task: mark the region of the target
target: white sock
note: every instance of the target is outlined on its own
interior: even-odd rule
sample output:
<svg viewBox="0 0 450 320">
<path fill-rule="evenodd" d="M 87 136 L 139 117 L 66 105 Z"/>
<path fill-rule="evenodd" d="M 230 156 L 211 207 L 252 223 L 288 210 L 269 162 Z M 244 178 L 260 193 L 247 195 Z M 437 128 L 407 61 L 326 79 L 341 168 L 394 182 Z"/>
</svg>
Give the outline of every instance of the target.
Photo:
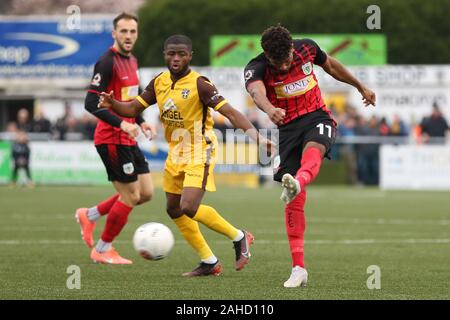
<svg viewBox="0 0 450 320">
<path fill-rule="evenodd" d="M 105 242 L 101 239 L 99 239 L 97 244 L 96 247 L 96 251 L 100 253 L 102 253 L 107 251 L 112 247 L 112 243 L 110 242 Z"/>
<path fill-rule="evenodd" d="M 88 209 L 87 216 L 90 221 L 94 221 L 98 220 L 101 216 L 101 215 L 98 210 L 97 206 L 95 206 L 93 207 Z"/>
<path fill-rule="evenodd" d="M 218 260 L 216 256 L 214 255 L 211 256 L 206 259 L 202 259 L 201 261 L 208 264 L 215 264 Z"/>
<path fill-rule="evenodd" d="M 237 235 L 233 240 L 233 242 L 236 242 L 242 240 L 244 236 L 244 234 L 242 230 L 238 230 L 238 234 Z"/>
</svg>

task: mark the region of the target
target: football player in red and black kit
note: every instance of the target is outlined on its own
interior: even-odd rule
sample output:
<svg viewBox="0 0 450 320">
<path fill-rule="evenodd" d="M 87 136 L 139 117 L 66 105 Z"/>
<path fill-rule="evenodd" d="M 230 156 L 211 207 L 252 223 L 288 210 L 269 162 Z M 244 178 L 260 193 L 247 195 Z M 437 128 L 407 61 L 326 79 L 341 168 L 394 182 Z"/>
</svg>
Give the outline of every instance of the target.
<svg viewBox="0 0 450 320">
<path fill-rule="evenodd" d="M 127 222 L 128 217 L 134 206 L 149 201 L 153 194 L 153 184 L 147 163 L 135 140 L 141 130 L 148 136 L 155 133 L 154 127 L 147 123 L 142 117 L 130 118 L 121 117 L 111 110 L 98 108 L 99 98 L 98 94 L 104 91 L 109 92 L 113 91 L 115 99 L 122 101 L 131 101 L 139 94 L 138 64 L 136 59 L 131 53 L 138 36 L 137 16 L 126 13 L 122 13 L 113 20 L 114 28 L 112 34 L 114 41 L 113 46 L 101 56 L 94 68 L 94 74 L 85 101 L 85 109 L 99 118 L 94 137 L 94 144 L 106 168 L 109 179 L 118 193 L 90 208 L 79 208 L 76 212 L 76 218 L 81 227 L 82 237 L 86 244 L 92 248 L 91 257 L 95 262 L 113 264 L 132 264 L 130 260 L 122 258 L 112 246 L 112 242 L 119 234 Z M 96 221 L 103 215 L 107 215 L 106 222 L 103 232 L 96 246 L 94 247 L 93 233 Z"/>
<path fill-rule="evenodd" d="M 364 105 L 375 105 L 375 94 L 357 79 L 337 60 L 329 56 L 311 39 L 293 40 L 289 31 L 285 28 L 279 25 L 267 29 L 262 33 L 261 44 L 264 52 L 251 60 L 245 68 L 244 74 L 246 88 L 256 105 L 268 115 L 272 122 L 279 127 L 279 159 L 275 159 L 274 180 L 281 182 L 283 188 L 281 199 L 286 203 L 285 212 L 285 221 L 293 265 L 290 278 L 284 283 L 284 287 L 296 287 L 306 285 L 308 275 L 304 264 L 304 235 L 305 225 L 304 207 L 306 199 L 306 187 L 317 175 L 324 157 L 328 157 L 335 140 L 336 124 L 325 106 L 312 65 L 318 65 L 336 79 L 354 86 L 361 94 Z"/>
</svg>

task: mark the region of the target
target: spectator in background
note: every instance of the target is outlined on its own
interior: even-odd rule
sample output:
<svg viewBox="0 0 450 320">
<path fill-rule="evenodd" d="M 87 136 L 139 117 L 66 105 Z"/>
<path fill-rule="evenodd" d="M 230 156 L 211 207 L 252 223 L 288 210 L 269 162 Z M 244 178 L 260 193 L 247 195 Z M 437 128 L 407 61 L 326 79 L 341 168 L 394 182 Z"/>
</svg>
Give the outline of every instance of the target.
<svg viewBox="0 0 450 320">
<path fill-rule="evenodd" d="M 96 118 L 91 115 L 87 113 L 84 113 L 82 117 L 79 121 L 77 125 L 76 131 L 82 133 L 83 135 L 83 139 L 88 140 L 93 140 L 96 126 L 97 122 Z"/>
<path fill-rule="evenodd" d="M 448 124 L 446 120 L 443 116 L 437 103 L 434 103 L 432 109 L 432 113 L 430 117 L 425 117 L 422 121 L 420 125 L 423 139 L 423 142 L 428 143 L 437 143 L 442 142 L 444 144 L 447 131 L 450 129 Z"/>
<path fill-rule="evenodd" d="M 379 129 L 379 132 L 380 136 L 388 136 L 390 132 L 390 130 L 389 126 L 385 117 L 382 117 L 378 125 Z"/>
<path fill-rule="evenodd" d="M 18 129 L 17 124 L 16 122 L 8 122 L 6 126 L 6 132 L 11 133 L 16 133 Z"/>
<path fill-rule="evenodd" d="M 22 131 L 27 132 L 31 131 L 31 127 L 29 111 L 27 109 L 23 108 L 22 108 L 18 111 L 17 118 L 17 128 Z"/>
<path fill-rule="evenodd" d="M 357 149 L 358 177 L 359 181 L 366 185 L 377 185 L 379 181 L 379 142 L 375 142 L 371 143 L 357 144 Z M 360 116 L 359 121 L 355 130 L 356 135 L 371 137 L 379 137 L 381 133 L 380 130 L 378 118 L 376 116 L 372 116 L 369 121 L 361 117 Z"/>
<path fill-rule="evenodd" d="M 358 184 L 357 169 L 357 162 L 355 149 L 355 145 L 352 143 L 346 143 L 339 146 L 338 153 L 345 163 L 346 171 L 346 179 L 347 183 L 354 184 Z M 340 119 L 337 129 L 338 135 L 342 137 L 355 137 L 356 118 L 354 117 L 348 116 L 348 114 L 344 114 L 338 118 Z"/>
<path fill-rule="evenodd" d="M 7 140 L 12 141 L 15 139 L 17 131 L 18 131 L 17 124 L 16 122 L 12 121 L 10 122 L 8 122 L 5 129 L 5 133 L 0 137 L 0 140 L 3 139 Z"/>
<path fill-rule="evenodd" d="M 16 134 L 16 139 L 12 147 L 12 155 L 14 164 L 12 180 L 14 184 L 17 184 L 18 175 L 19 169 L 24 169 L 27 177 L 27 186 L 32 187 L 33 185 L 29 166 L 30 150 L 28 144 L 28 138 L 26 132 L 22 131 L 18 131 Z"/>
<path fill-rule="evenodd" d="M 390 130 L 390 135 L 392 136 L 396 136 L 400 137 L 404 136 L 408 136 L 409 134 L 407 126 L 405 124 L 398 114 L 393 115 L 393 119 Z"/>
<path fill-rule="evenodd" d="M 72 115 L 70 115 L 66 120 L 66 133 L 70 133 L 81 132 L 81 131 L 78 124 L 79 124 L 80 121 Z M 67 140 L 67 137 L 66 138 Z"/>
<path fill-rule="evenodd" d="M 66 102 L 63 116 L 57 119 L 55 126 L 56 131 L 58 140 L 66 140 L 66 135 L 69 130 L 69 125 L 75 125 L 73 121 L 74 117 L 73 117 L 70 105 L 68 102 Z"/>
<path fill-rule="evenodd" d="M 45 117 L 44 112 L 40 109 L 38 109 L 36 113 L 33 121 L 31 125 L 31 131 L 37 133 L 51 133 L 51 122 Z"/>
</svg>

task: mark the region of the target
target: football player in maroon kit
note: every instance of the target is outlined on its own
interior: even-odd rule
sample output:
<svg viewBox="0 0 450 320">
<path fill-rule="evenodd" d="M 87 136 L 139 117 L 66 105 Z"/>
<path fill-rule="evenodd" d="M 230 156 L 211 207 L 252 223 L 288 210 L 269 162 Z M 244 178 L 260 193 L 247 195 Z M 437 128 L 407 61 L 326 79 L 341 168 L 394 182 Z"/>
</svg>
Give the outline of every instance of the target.
<svg viewBox="0 0 450 320">
<path fill-rule="evenodd" d="M 82 238 L 91 249 L 91 259 L 98 263 L 119 264 L 132 264 L 130 260 L 122 258 L 112 246 L 112 242 L 119 234 L 127 222 L 128 217 L 134 206 L 149 201 L 153 194 L 153 185 L 148 165 L 135 140 L 141 130 L 148 136 L 155 133 L 155 128 L 146 122 L 141 116 L 134 118 L 122 117 L 110 110 L 97 108 L 99 101 L 98 94 L 104 91 L 109 92 L 114 91 L 114 98 L 120 101 L 130 101 L 139 95 L 139 83 L 137 59 L 131 53 L 138 36 L 138 20 L 136 16 L 126 13 L 122 13 L 114 19 L 112 35 L 115 43 L 100 58 L 95 65 L 94 74 L 85 101 L 85 109 L 98 118 L 98 122 L 94 137 L 94 144 L 106 168 L 108 179 L 113 185 L 117 193 L 111 197 L 90 208 L 79 208 L 76 212 L 76 218 L 81 228 Z M 94 247 L 93 233 L 96 222 L 102 215 L 107 215 L 104 230 L 96 246 Z"/>
<path fill-rule="evenodd" d="M 285 223 L 293 264 L 290 278 L 284 283 L 284 287 L 296 287 L 306 285 L 308 275 L 304 263 L 304 242 L 305 220 L 304 209 L 306 198 L 306 187 L 317 175 L 324 157 L 328 157 L 335 140 L 336 125 L 322 98 L 313 66 L 318 65 L 337 80 L 350 84 L 360 92 L 365 105 L 375 105 L 376 95 L 357 79 L 336 59 L 329 56 L 311 39 L 299 39 L 293 40 L 289 31 L 280 25 L 267 28 L 262 34 L 261 43 L 264 52 L 250 61 L 245 68 L 244 74 L 246 88 L 256 105 L 269 116 L 270 120 L 279 127 L 279 158 L 274 160 L 274 180 L 281 182 L 283 188 L 281 198 L 285 203 Z"/>
</svg>

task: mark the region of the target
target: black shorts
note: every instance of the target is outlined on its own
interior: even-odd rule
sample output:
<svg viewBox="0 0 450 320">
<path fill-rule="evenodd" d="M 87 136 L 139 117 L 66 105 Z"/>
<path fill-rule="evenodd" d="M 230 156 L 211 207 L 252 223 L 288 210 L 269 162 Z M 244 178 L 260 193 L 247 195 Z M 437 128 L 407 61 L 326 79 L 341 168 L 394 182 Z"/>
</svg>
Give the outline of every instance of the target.
<svg viewBox="0 0 450 320">
<path fill-rule="evenodd" d="M 116 181 L 128 183 L 137 181 L 139 173 L 140 174 L 150 173 L 148 164 L 144 156 L 138 146 L 133 146 L 109 144 L 103 144 L 99 145 L 96 145 L 97 150 L 106 168 L 109 181 Z"/>
<path fill-rule="evenodd" d="M 286 173 L 290 173 L 294 177 L 300 167 L 301 158 L 303 149 L 307 142 L 313 141 L 324 145 L 326 149 L 325 157 L 329 158 L 329 153 L 335 141 L 336 133 L 336 124 L 329 114 L 321 108 L 319 110 L 306 114 L 297 118 L 285 125 L 279 127 L 279 166 L 274 168 L 274 181 L 281 181 L 282 176 Z"/>
</svg>

